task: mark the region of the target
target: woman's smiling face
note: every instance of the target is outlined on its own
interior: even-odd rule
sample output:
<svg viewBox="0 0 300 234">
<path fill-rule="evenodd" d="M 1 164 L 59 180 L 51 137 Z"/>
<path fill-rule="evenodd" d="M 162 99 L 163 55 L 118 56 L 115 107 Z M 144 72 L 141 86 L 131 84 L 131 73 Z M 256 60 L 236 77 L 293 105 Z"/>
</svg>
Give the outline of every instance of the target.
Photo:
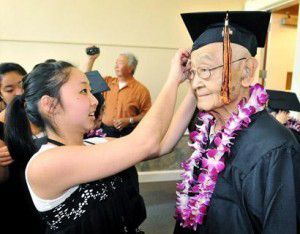
<svg viewBox="0 0 300 234">
<path fill-rule="evenodd" d="M 91 92 L 91 88 L 88 80 L 84 73 L 76 68 L 71 68 L 69 79 L 61 88 L 60 92 L 62 105 L 59 108 L 58 114 L 59 112 L 60 117 L 58 117 L 60 122 L 64 128 L 76 129 L 81 132 L 84 133 L 90 130 L 94 127 L 95 123 L 95 112 L 98 102 L 97 100 Z"/>
</svg>

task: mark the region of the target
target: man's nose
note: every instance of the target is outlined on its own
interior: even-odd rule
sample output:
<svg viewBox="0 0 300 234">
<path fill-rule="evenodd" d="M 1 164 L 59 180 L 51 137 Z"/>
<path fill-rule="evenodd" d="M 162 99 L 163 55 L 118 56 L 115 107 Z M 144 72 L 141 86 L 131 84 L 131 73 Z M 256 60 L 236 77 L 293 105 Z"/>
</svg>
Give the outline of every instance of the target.
<svg viewBox="0 0 300 234">
<path fill-rule="evenodd" d="M 202 82 L 201 78 L 197 76 L 197 73 L 191 81 L 192 88 L 195 89 L 200 88 L 198 87 L 202 86 Z"/>
</svg>

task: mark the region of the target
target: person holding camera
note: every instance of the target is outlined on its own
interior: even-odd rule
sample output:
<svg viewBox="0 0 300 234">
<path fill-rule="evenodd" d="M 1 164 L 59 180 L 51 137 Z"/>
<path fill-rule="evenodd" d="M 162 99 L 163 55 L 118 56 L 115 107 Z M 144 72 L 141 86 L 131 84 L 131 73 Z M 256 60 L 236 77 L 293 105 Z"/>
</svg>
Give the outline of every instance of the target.
<svg viewBox="0 0 300 234">
<path fill-rule="evenodd" d="M 103 95 L 106 101 L 106 109 L 103 118 L 103 129 L 108 137 L 120 137 L 125 136 L 132 132 L 133 130 L 151 107 L 151 99 L 149 91 L 145 86 L 134 78 L 134 75 L 138 62 L 135 56 L 131 53 L 123 53 L 117 58 L 115 66 L 116 77 L 108 76 L 104 78 L 111 90 Z M 88 72 L 92 70 L 94 62 L 100 56 L 100 49 L 94 46 L 87 48 L 88 61 L 84 72 Z"/>
<path fill-rule="evenodd" d="M 108 76 L 104 78 L 110 88 L 110 91 L 105 93 L 104 96 L 106 103 L 106 109 L 103 118 L 103 129 L 108 137 L 121 137 L 129 134 L 137 125 L 151 107 L 151 98 L 148 89 L 141 83 L 134 78 L 134 75 L 138 62 L 135 56 L 131 53 L 123 53 L 117 58 L 115 66 L 116 77 Z M 87 48 L 88 60 L 86 65 L 85 72 L 88 72 L 92 70 L 94 62 L 100 56 L 100 49 L 96 46 Z"/>
</svg>

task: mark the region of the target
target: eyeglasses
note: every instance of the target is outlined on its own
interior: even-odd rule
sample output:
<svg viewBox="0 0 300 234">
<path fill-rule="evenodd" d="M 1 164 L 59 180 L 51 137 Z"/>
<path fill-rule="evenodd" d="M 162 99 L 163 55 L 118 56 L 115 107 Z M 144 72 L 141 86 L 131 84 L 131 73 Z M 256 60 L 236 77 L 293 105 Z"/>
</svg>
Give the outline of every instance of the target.
<svg viewBox="0 0 300 234">
<path fill-rule="evenodd" d="M 211 71 L 215 70 L 224 66 L 225 65 L 221 65 L 213 68 L 208 69 L 210 68 L 203 68 L 199 67 L 195 70 L 190 69 L 189 72 L 189 76 L 188 74 L 189 79 L 194 79 L 194 78 L 197 72 L 198 77 L 200 77 L 202 79 L 206 79 L 210 78 L 211 74 Z M 244 56 L 243 58 L 241 58 L 237 60 L 230 62 L 233 63 L 246 59 Z"/>
</svg>

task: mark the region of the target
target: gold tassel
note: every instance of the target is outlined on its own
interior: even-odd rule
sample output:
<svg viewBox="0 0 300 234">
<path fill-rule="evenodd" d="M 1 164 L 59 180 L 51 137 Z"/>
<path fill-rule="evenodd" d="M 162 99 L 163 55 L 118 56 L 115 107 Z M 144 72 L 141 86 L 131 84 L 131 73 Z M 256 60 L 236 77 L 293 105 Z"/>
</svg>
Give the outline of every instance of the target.
<svg viewBox="0 0 300 234">
<path fill-rule="evenodd" d="M 232 50 L 230 44 L 230 36 L 229 38 L 230 32 L 229 25 L 228 12 L 226 15 L 224 30 L 223 52 L 223 62 L 224 66 L 223 71 L 223 78 L 221 92 L 221 97 L 225 104 L 231 103 L 230 102 L 230 94 L 232 87 L 232 81 L 231 66 L 232 54 Z"/>
</svg>

